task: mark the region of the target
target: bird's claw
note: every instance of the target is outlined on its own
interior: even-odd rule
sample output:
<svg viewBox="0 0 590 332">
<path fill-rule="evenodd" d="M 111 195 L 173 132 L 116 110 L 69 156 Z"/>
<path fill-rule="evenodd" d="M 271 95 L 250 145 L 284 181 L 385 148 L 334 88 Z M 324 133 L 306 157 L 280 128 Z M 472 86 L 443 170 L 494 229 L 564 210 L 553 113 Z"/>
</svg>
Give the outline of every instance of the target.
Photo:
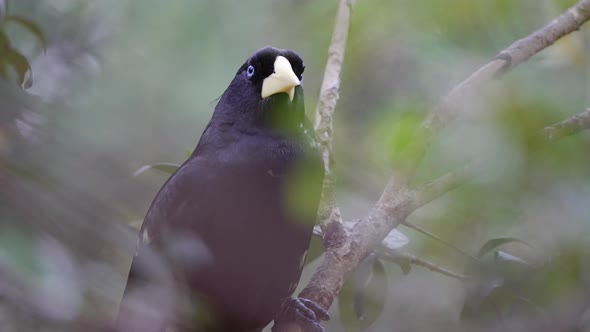
<svg viewBox="0 0 590 332">
<path fill-rule="evenodd" d="M 302 298 L 291 298 L 284 303 L 280 314 L 275 321 L 275 323 L 290 322 L 297 322 L 305 328 L 305 331 L 314 332 L 325 332 L 325 329 L 321 326 L 320 321 L 329 320 L 330 317 L 327 311 L 314 302 L 310 300 Z"/>
<path fill-rule="evenodd" d="M 313 301 L 303 298 L 297 298 L 293 300 L 299 301 L 299 302 L 305 307 L 309 310 L 311 310 L 315 315 L 317 320 L 320 321 L 325 321 L 330 320 L 330 316 L 328 312 L 323 308 Z"/>
</svg>

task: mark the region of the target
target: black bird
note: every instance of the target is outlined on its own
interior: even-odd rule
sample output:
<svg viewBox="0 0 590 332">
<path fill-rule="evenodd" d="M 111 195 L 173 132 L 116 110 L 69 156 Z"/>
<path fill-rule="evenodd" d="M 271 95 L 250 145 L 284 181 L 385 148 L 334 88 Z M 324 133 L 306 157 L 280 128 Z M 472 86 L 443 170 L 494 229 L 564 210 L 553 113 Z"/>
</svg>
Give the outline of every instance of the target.
<svg viewBox="0 0 590 332">
<path fill-rule="evenodd" d="M 240 67 L 229 86 L 220 98 L 212 117 L 191 156 L 165 183 L 151 204 L 140 232 L 138 249 L 133 260 L 118 320 L 119 331 L 165 331 L 171 324 L 183 331 L 259 331 L 271 321 L 291 315 L 310 324 L 308 328 L 321 330 L 318 321 L 327 318 L 327 313 L 310 301 L 301 301 L 291 298 L 300 277 L 316 216 L 324 173 L 324 166 L 316 147 L 313 129 L 305 114 L 302 85 L 304 66 L 301 58 L 293 51 L 266 47 L 259 50 Z"/>
</svg>

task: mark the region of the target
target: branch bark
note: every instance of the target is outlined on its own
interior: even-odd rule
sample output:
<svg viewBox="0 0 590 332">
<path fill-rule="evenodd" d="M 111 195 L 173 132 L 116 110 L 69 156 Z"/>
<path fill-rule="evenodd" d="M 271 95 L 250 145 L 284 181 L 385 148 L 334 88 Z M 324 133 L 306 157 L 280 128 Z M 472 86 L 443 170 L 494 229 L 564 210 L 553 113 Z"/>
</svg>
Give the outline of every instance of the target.
<svg viewBox="0 0 590 332">
<path fill-rule="evenodd" d="M 350 229 L 346 228 L 341 221 L 339 210 L 333 204 L 333 191 L 334 185 L 332 147 L 332 120 L 338 95 L 339 77 L 345 47 L 351 9 L 355 1 L 340 0 L 339 8 L 320 99 L 317 111 L 316 125 L 323 157 L 326 164 L 325 198 L 331 206 L 331 211 L 336 213 L 322 215 L 322 229 L 324 236 L 325 258 L 300 296 L 315 302 L 328 310 L 350 274 L 368 254 L 376 249 L 387 234 L 401 223 L 416 209 L 448 191 L 460 185 L 476 174 L 477 164 L 469 165 L 458 171 L 445 175 L 424 188 L 414 190 L 408 186 L 408 181 L 430 143 L 432 137 L 443 127 L 459 115 L 459 105 L 464 96 L 474 93 L 483 83 L 499 77 L 567 34 L 577 29 L 590 18 L 590 0 L 581 0 L 567 11 L 541 29 L 518 41 L 499 53 L 492 61 L 482 67 L 453 89 L 449 93 L 422 124 L 418 135 L 410 147 L 420 153 L 413 153 L 414 159 L 401 169 L 397 170 L 396 175 L 391 177 L 378 201 L 365 217 Z M 587 128 L 586 120 L 576 119 L 549 130 L 549 136 L 557 132 L 572 133 L 566 130 Z"/>
<path fill-rule="evenodd" d="M 421 126 L 416 138 L 410 148 L 417 157 L 409 164 L 406 172 L 411 173 L 416 167 L 429 145 L 432 138 L 436 133 L 460 114 L 461 105 L 465 97 L 476 93 L 483 84 L 492 80 L 497 79 L 542 50 L 553 44 L 562 37 L 579 29 L 584 23 L 590 19 L 590 0 L 581 0 L 562 14 L 542 28 L 524 38 L 518 40 L 497 54 L 494 59 L 477 70 L 466 79 L 453 88 L 433 110 Z"/>
<path fill-rule="evenodd" d="M 444 126 L 458 115 L 457 106 L 464 96 L 474 93 L 476 88 L 480 87 L 483 83 L 499 78 L 503 75 L 539 52 L 551 45 L 564 36 L 579 29 L 584 23 L 590 19 L 590 0 L 581 0 L 558 17 L 537 31 L 515 42 L 507 48 L 498 53 L 494 59 L 479 69 L 453 89 L 434 110 L 422 126 L 434 131 Z"/>
<path fill-rule="evenodd" d="M 550 142 L 556 141 L 561 138 L 575 134 L 582 130 L 590 128 L 590 107 L 583 112 L 579 113 L 574 116 L 556 124 L 551 126 L 546 127 L 542 130 L 541 134 L 544 139 Z"/>
<path fill-rule="evenodd" d="M 322 194 L 322 205 L 319 212 L 322 230 L 330 223 L 335 222 L 340 223 L 342 222 L 340 210 L 335 204 L 334 193 L 335 184 L 333 148 L 333 117 L 339 96 L 340 80 L 348 35 L 350 23 L 350 17 L 352 9 L 356 1 L 354 0 L 340 0 L 336 17 L 335 25 L 329 49 L 327 62 L 321 86 L 319 101 L 316 108 L 315 125 L 315 130 L 319 147 L 325 166 L 325 177 Z"/>
</svg>

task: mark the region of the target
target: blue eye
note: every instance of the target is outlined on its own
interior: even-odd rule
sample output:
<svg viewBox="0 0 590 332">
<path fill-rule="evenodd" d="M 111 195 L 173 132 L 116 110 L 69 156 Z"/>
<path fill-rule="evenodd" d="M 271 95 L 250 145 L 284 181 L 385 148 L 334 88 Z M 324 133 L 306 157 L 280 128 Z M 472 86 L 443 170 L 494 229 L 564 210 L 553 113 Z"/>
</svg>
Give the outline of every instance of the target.
<svg viewBox="0 0 590 332">
<path fill-rule="evenodd" d="M 249 65 L 246 71 L 248 78 L 251 78 L 254 74 L 255 70 L 253 66 L 251 65 Z"/>
</svg>

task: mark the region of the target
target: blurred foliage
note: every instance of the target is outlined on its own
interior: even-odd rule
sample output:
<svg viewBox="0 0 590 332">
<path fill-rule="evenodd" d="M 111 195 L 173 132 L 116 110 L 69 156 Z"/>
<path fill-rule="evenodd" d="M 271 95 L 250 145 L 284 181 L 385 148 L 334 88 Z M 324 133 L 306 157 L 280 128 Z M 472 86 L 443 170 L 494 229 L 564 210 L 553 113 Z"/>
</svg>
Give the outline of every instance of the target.
<svg viewBox="0 0 590 332">
<path fill-rule="evenodd" d="M 306 62 L 305 86 L 308 115 L 313 116 L 332 30 L 337 1 L 157 1 L 107 0 L 94 2 L 70 0 L 0 0 L 0 77 L 0 196 L 0 331 L 77 331 L 86 319 L 108 321 L 117 311 L 136 238 L 136 228 L 159 187 L 195 145 L 219 97 L 244 59 L 260 46 L 269 45 L 295 49 Z M 589 35 L 587 26 L 539 54 L 461 105 L 466 116 L 442 131 L 417 171 L 418 185 L 454 169 L 476 156 L 486 157 L 485 174 L 414 213 L 409 220 L 474 255 L 489 243 L 473 278 L 475 287 L 415 266 L 403 268 L 380 260 L 371 261 L 350 281 L 326 325 L 327 330 L 400 331 L 459 331 L 464 323 L 493 328 L 540 317 L 558 322 L 562 311 L 583 313 L 588 305 L 588 245 L 590 241 L 590 176 L 588 172 L 590 137 L 585 132 L 544 147 L 529 139 L 540 129 L 589 107 Z M 572 0 L 396 0 L 358 1 L 353 14 L 335 126 L 335 149 L 338 177 L 338 200 L 346 220 L 362 217 L 378 197 L 392 169 L 413 156 L 402 153 L 425 115 L 447 91 L 509 44 L 542 26 L 576 1 Z M 473 264 L 471 257 L 409 229 L 407 250 L 457 272 Z M 321 254 L 320 243 L 315 238 L 303 279 L 307 281 Z M 306 205 L 302 174 L 293 179 L 296 204 Z M 535 249 L 516 243 L 488 242 L 488 239 L 520 239 Z M 572 314 L 569 321 L 577 324 L 578 317 Z"/>
<path fill-rule="evenodd" d="M 361 331 L 365 330 L 373 324 L 379 317 L 384 309 L 387 293 L 382 291 L 388 287 L 388 280 L 386 271 L 383 263 L 376 254 L 372 254 L 363 261 L 350 279 L 343 288 L 338 298 L 338 305 L 346 331 Z"/>
<path fill-rule="evenodd" d="M 18 84 L 27 88 L 32 85 L 32 76 L 31 67 L 27 58 L 18 51 L 14 49 L 6 32 L 6 26 L 11 23 L 22 27 L 27 30 L 35 36 L 41 44 L 44 49 L 47 43 L 43 33 L 39 26 L 30 20 L 23 17 L 12 15 L 8 12 L 9 5 L 9 1 L 7 0 L 1 4 L 0 13 L 0 78 L 9 79 L 11 67 L 16 72 Z"/>
</svg>

